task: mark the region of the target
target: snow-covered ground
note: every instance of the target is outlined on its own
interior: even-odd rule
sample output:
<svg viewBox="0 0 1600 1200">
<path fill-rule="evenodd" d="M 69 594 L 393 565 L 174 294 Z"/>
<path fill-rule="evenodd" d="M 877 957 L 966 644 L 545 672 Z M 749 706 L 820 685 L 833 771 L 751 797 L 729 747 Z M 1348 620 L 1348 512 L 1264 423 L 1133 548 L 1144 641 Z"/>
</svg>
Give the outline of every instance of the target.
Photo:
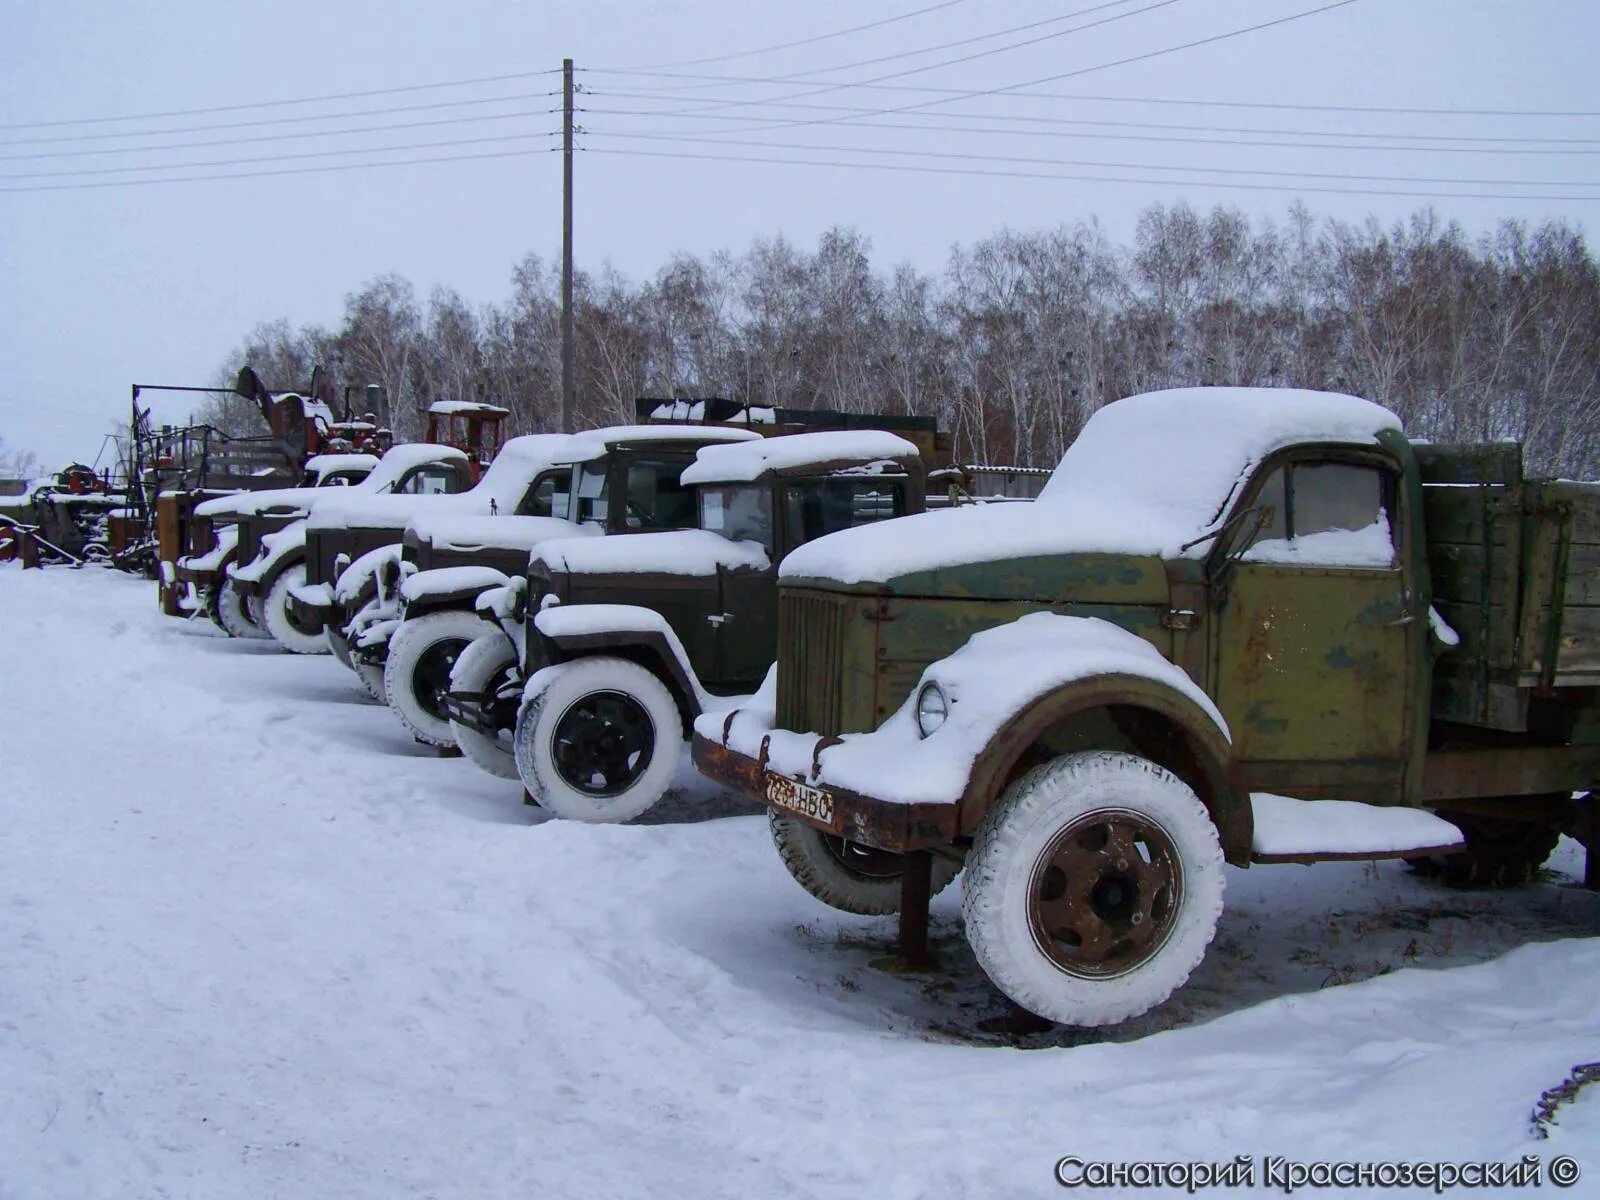
<svg viewBox="0 0 1600 1200">
<path fill-rule="evenodd" d="M 1098 1160 L 1505 1160 L 1575 1154 L 1586 1173 L 1576 1192 L 1600 1190 L 1600 1090 L 1584 1090 L 1542 1142 L 1529 1125 L 1536 1099 L 1600 1051 L 1600 898 L 1578 887 L 1579 850 L 1565 842 L 1539 885 L 1511 895 L 1447 892 L 1393 864 L 1233 871 L 1218 942 L 1190 985 L 1157 1012 L 1112 1033 L 985 1034 L 978 1023 L 1003 1011 L 960 938 L 958 887 L 935 903 L 936 972 L 889 970 L 893 921 L 844 917 L 809 899 L 784 873 L 758 814 L 691 782 L 657 823 L 615 828 L 544 821 L 511 786 L 424 751 L 329 658 L 303 659 L 157 615 L 153 585 L 102 571 L 0 570 L 0 1197 L 41 1197 L 982 1197 L 1050 1194 L 1061 1155 Z"/>
</svg>

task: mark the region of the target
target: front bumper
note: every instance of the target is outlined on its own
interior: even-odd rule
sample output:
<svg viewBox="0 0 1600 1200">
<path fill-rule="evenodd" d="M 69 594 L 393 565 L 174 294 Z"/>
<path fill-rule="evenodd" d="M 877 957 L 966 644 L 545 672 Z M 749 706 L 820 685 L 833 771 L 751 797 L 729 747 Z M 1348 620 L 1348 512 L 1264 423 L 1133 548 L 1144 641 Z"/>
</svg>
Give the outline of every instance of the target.
<svg viewBox="0 0 1600 1200">
<path fill-rule="evenodd" d="M 691 745 L 695 767 L 708 778 L 761 803 L 849 841 L 899 853 L 947 845 L 958 836 L 958 810 L 954 804 L 909 804 L 885 801 L 836 787 L 816 785 L 804 779 L 785 777 L 768 770 L 763 757 L 751 758 L 697 732 Z M 814 793 L 820 793 L 832 804 L 826 818 L 800 808 L 774 802 L 769 781 L 783 778 Z"/>
</svg>

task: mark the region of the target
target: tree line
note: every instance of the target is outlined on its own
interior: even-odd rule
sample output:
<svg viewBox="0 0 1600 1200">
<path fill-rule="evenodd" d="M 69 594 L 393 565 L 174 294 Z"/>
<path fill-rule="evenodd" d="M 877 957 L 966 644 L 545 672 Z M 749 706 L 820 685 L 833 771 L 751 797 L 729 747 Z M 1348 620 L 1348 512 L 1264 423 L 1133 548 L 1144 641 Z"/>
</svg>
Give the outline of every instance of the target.
<svg viewBox="0 0 1600 1200">
<path fill-rule="evenodd" d="M 1523 440 L 1530 470 L 1600 478 L 1600 274 L 1580 232 L 1564 223 L 1505 222 L 1477 239 L 1427 209 L 1391 226 L 1319 220 L 1297 205 L 1282 219 L 1252 220 L 1230 207 L 1201 212 L 1181 204 L 1144 210 L 1130 244 L 1117 245 L 1092 221 L 1035 232 L 1004 231 L 953 249 L 940 272 L 875 265 L 867 238 L 835 227 L 810 251 L 780 237 L 755 241 L 744 253 L 675 254 L 648 280 L 634 281 L 607 267 L 575 278 L 577 410 L 580 427 L 630 421 L 636 396 L 725 396 L 756 404 L 932 416 L 954 433 L 962 460 L 1052 466 L 1094 409 L 1127 394 L 1188 385 L 1294 386 L 1345 391 L 1374 400 L 1398 412 L 1412 434 L 1442 441 Z M 511 408 L 515 432 L 557 429 L 561 404 L 559 271 L 532 253 L 514 267 L 508 300 L 475 307 L 449 287 L 438 287 L 422 302 L 407 279 L 385 274 L 349 295 L 337 329 L 275 321 L 257 327 L 218 372 L 230 380 L 242 359 L 276 390 L 304 385 L 315 362 L 330 362 L 342 383 L 381 385 L 387 411 L 379 414 L 403 439 L 421 436 L 426 405 L 436 399 L 485 399 Z M 252 428 L 253 411 L 223 404 L 205 414 L 225 427 Z"/>
</svg>

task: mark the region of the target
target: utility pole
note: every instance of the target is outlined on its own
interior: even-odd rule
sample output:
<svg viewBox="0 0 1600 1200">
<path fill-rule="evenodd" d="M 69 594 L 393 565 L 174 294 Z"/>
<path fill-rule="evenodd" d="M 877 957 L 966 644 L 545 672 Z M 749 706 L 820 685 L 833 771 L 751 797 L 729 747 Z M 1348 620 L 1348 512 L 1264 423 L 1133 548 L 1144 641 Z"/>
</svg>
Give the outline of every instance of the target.
<svg viewBox="0 0 1600 1200">
<path fill-rule="evenodd" d="M 572 309 L 573 273 L 573 60 L 568 58 L 563 60 L 563 239 L 561 336 L 562 340 L 562 432 L 574 433 L 574 406 L 575 394 L 573 313 Z"/>
</svg>

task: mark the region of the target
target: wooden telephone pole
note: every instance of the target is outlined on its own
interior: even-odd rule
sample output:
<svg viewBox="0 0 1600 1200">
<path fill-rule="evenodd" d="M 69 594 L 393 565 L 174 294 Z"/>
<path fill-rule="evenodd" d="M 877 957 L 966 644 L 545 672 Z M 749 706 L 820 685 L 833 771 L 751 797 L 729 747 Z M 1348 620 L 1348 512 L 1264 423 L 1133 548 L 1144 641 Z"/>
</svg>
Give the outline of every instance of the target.
<svg viewBox="0 0 1600 1200">
<path fill-rule="evenodd" d="M 562 376 L 562 432 L 574 433 L 575 376 L 574 371 L 574 334 L 572 305 L 573 245 L 573 60 L 568 58 L 563 60 L 563 236 L 561 298 Z"/>
</svg>

